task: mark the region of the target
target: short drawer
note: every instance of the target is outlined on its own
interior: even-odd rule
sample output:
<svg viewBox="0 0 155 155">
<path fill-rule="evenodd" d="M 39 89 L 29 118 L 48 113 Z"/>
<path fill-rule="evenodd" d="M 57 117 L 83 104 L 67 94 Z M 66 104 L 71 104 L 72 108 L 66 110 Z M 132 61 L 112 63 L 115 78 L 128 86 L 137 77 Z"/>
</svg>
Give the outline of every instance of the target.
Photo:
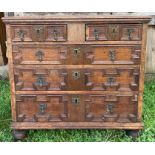
<svg viewBox="0 0 155 155">
<path fill-rule="evenodd" d="M 89 65 L 93 65 L 112 64 L 140 64 L 141 48 L 140 46 L 136 45 L 58 45 L 51 45 L 53 46 L 47 45 L 13 45 L 13 60 L 14 64 L 18 65 L 21 64 L 38 64 L 65 65 L 83 65 L 81 64 Z"/>
<path fill-rule="evenodd" d="M 66 95 L 64 94 L 56 94 L 58 95 L 50 94 L 45 94 L 47 95 L 41 94 L 37 95 L 33 94 L 25 95 L 16 95 L 17 121 L 20 122 L 51 122 L 55 121 L 59 122 L 64 121 L 69 122 L 67 121 L 74 122 L 94 122 L 98 121 L 103 122 L 121 122 L 125 123 L 132 122 L 137 122 L 137 113 L 138 93 L 126 95 L 120 94 L 86 94 L 88 95 L 80 94 L 75 94 L 77 95 L 71 94 Z"/>
<path fill-rule="evenodd" d="M 86 41 L 107 41 L 105 40 L 113 41 L 117 41 L 121 40 L 128 41 L 137 41 L 142 39 L 142 25 L 140 24 L 95 24 L 86 24 Z"/>
<path fill-rule="evenodd" d="M 48 91 L 53 91 L 57 90 L 60 91 L 64 90 L 75 91 L 81 90 L 108 91 L 138 91 L 139 81 L 139 68 L 137 67 L 109 67 L 103 66 L 105 67 L 87 68 L 68 68 L 60 69 L 55 67 L 53 68 L 49 67 L 49 66 L 45 68 L 37 66 L 38 67 L 17 67 L 14 69 L 15 79 L 15 84 L 16 90 L 23 91 Z"/>
<path fill-rule="evenodd" d="M 56 42 L 63 41 L 67 41 L 67 25 L 12 25 L 11 27 L 12 37 L 12 41 L 17 42 L 26 42 L 37 41 L 35 42 L 48 41 Z"/>
</svg>

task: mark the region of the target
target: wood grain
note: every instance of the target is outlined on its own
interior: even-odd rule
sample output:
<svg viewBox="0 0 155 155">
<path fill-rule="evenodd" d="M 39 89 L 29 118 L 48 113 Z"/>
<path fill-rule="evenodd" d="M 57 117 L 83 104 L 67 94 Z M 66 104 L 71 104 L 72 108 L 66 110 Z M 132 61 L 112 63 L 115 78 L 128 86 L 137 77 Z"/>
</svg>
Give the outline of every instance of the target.
<svg viewBox="0 0 155 155">
<path fill-rule="evenodd" d="M 73 24 L 68 24 L 68 42 L 84 42 L 85 40 L 85 24 L 80 23 L 80 24 L 75 23 L 77 24 L 75 24 L 71 23 Z"/>
</svg>

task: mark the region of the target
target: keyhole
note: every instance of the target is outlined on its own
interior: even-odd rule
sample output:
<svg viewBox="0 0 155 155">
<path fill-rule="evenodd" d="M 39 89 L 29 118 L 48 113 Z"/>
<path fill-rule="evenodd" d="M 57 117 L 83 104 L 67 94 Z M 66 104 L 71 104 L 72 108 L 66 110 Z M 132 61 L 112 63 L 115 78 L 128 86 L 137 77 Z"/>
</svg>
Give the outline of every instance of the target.
<svg viewBox="0 0 155 155">
<path fill-rule="evenodd" d="M 79 49 L 74 49 L 73 51 L 73 55 L 76 56 L 78 56 L 79 52 L 80 54 L 80 49 L 78 48 Z"/>
<path fill-rule="evenodd" d="M 75 74 L 76 78 L 78 75 L 77 71 Z"/>
<path fill-rule="evenodd" d="M 74 53 L 76 56 L 78 54 L 78 50 L 75 50 Z"/>
<path fill-rule="evenodd" d="M 76 100 L 75 98 L 75 104 L 79 103 L 78 102 L 77 98 Z"/>
<path fill-rule="evenodd" d="M 76 48 L 75 52 L 76 56 L 78 54 L 78 50 Z"/>
</svg>

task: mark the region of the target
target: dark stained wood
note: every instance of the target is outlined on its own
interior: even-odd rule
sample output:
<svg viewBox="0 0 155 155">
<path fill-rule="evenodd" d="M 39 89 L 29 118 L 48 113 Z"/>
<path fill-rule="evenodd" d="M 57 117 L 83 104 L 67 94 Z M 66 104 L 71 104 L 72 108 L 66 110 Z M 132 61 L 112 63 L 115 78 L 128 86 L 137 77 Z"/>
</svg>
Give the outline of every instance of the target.
<svg viewBox="0 0 155 155">
<path fill-rule="evenodd" d="M 144 63 L 146 35 L 146 26 L 150 18 L 146 17 L 123 17 L 101 16 L 89 17 L 85 16 L 73 17 L 69 16 L 59 17 L 52 16 L 43 18 L 39 17 L 10 17 L 2 19 L 7 23 L 7 41 L 9 52 L 9 62 L 11 90 L 12 98 L 11 96 L 12 115 L 13 119 L 12 128 L 17 130 L 26 129 L 73 129 L 77 128 L 84 129 L 88 128 L 113 129 L 143 129 L 142 116 L 142 101 L 144 85 Z"/>
<path fill-rule="evenodd" d="M 7 64 L 8 60 L 7 56 L 6 55 L 6 43 L 5 45 L 6 37 L 6 30 L 5 25 L 2 20 L 2 17 L 4 17 L 4 13 L 0 12 L 0 44 L 1 48 L 0 53 L 0 57 L 2 57 L 4 65 L 5 64 Z"/>
</svg>

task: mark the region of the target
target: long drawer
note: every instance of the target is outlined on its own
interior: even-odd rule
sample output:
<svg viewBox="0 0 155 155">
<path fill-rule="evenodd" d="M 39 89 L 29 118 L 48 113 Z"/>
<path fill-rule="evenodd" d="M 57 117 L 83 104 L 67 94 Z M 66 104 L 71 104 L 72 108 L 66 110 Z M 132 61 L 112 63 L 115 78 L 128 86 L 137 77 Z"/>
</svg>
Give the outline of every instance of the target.
<svg viewBox="0 0 155 155">
<path fill-rule="evenodd" d="M 81 65 L 83 64 L 88 65 L 109 64 L 140 64 L 141 51 L 141 47 L 138 45 L 51 45 L 43 45 L 39 44 L 37 45 L 14 45 L 13 48 L 13 60 L 14 64 L 18 65 L 21 64 L 37 64 L 44 65 L 42 64 L 61 65 Z"/>
<path fill-rule="evenodd" d="M 138 94 L 136 93 L 127 95 L 119 94 L 114 94 L 91 94 L 86 95 L 80 94 L 72 95 L 74 94 L 64 95 L 51 95 L 53 94 L 45 95 L 41 94 L 37 95 L 32 94 L 26 95 L 16 95 L 17 120 L 19 122 L 50 122 L 54 121 L 85 122 L 92 122 L 96 121 L 107 122 L 124 122 L 122 123 L 131 122 L 136 122 L 137 118 L 137 112 Z"/>
<path fill-rule="evenodd" d="M 15 83 L 16 90 L 20 91 L 24 90 L 25 91 L 43 91 L 50 90 L 48 91 L 60 90 L 58 91 L 65 90 L 73 91 L 76 90 L 89 90 L 110 91 L 137 91 L 139 86 L 139 67 L 132 67 L 117 66 L 113 65 L 115 66 L 99 66 L 95 68 L 89 66 L 80 68 L 75 67 L 73 68 L 68 68 L 66 67 L 60 68 L 49 66 L 44 67 L 42 66 L 35 66 L 27 67 L 29 66 L 22 67 L 24 66 L 15 67 L 14 69 Z"/>
</svg>

